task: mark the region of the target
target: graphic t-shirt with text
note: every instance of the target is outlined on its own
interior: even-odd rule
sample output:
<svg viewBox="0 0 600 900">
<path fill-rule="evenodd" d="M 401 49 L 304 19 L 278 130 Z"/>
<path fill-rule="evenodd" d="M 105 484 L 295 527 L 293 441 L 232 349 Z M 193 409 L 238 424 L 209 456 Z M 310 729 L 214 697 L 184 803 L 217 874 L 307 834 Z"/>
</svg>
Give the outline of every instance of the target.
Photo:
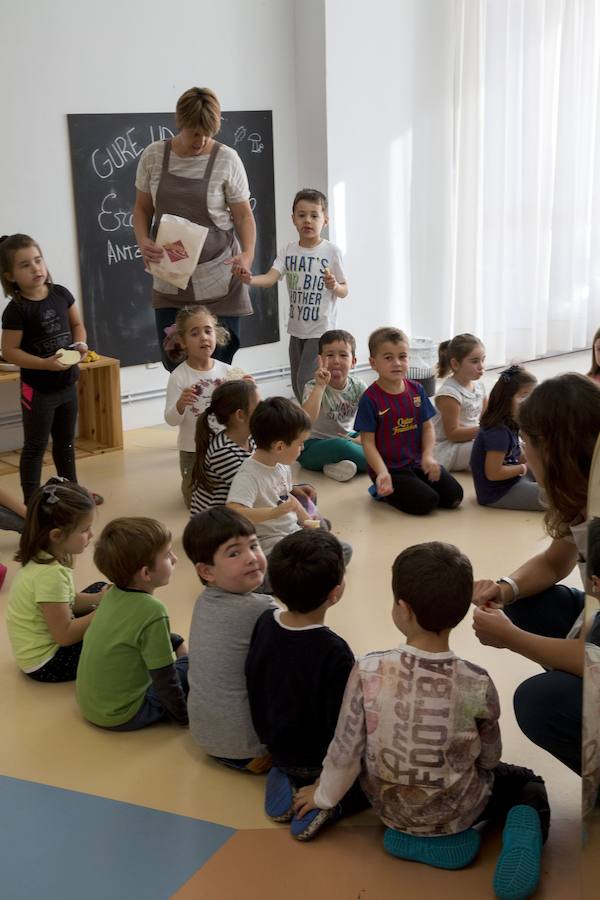
<svg viewBox="0 0 600 900">
<path fill-rule="evenodd" d="M 289 310 L 288 333 L 293 336 L 305 339 L 319 337 L 327 331 L 336 327 L 337 299 L 332 292 L 325 287 L 325 270 L 329 269 L 339 283 L 346 281 L 341 262 L 341 254 L 337 246 L 326 240 L 322 240 L 315 248 L 302 248 L 297 241 L 290 243 L 280 251 L 272 267 L 286 277 L 290 305 Z"/>
</svg>

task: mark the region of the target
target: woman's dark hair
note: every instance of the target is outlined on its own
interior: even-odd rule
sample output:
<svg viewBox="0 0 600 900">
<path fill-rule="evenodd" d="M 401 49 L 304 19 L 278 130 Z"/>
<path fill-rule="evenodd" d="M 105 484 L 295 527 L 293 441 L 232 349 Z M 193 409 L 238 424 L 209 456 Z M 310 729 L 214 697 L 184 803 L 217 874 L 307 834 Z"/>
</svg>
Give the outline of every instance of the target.
<svg viewBox="0 0 600 900">
<path fill-rule="evenodd" d="M 9 236 L 5 235 L 0 238 L 0 280 L 5 296 L 18 300 L 20 296 L 20 290 L 16 282 L 11 280 L 7 276 L 7 272 L 12 274 L 15 254 L 18 250 L 36 247 L 41 257 L 44 257 L 38 243 L 28 235 L 18 233 Z M 47 273 L 47 283 L 52 284 L 51 274 Z"/>
<path fill-rule="evenodd" d="M 50 532 L 55 529 L 60 529 L 67 536 L 73 532 L 85 515 L 95 509 L 94 500 L 87 489 L 75 483 L 55 477 L 36 490 L 28 502 L 24 528 L 19 541 L 19 548 L 14 558 L 24 566 L 31 560 L 41 564 L 53 562 L 53 557 L 49 559 L 42 556 L 43 552 L 52 554 L 50 539 Z M 72 557 L 66 556 L 59 559 L 62 564 L 72 567 Z"/>
<path fill-rule="evenodd" d="M 490 428 L 505 425 L 518 434 L 519 427 L 512 414 L 512 402 L 515 395 L 525 386 L 537 384 L 537 378 L 519 365 L 514 365 L 501 372 L 499 377 L 490 393 L 487 407 L 480 420 L 480 428 Z"/>
<path fill-rule="evenodd" d="M 585 375 L 574 373 L 567 373 L 547 380 L 538 385 L 520 407 L 519 418 L 520 427 L 539 456 L 542 469 L 539 480 L 543 482 L 548 508 L 544 517 L 547 532 L 554 538 L 561 538 L 570 533 L 569 524 L 578 518 L 586 509 L 591 464 L 600 429 L 600 387 Z"/>
<path fill-rule="evenodd" d="M 600 340 L 600 329 L 599 327 L 594 336 L 592 342 L 592 358 L 591 367 L 587 374 L 590 376 L 598 376 L 600 373 L 600 365 L 596 362 L 595 346 L 596 342 Z"/>
<path fill-rule="evenodd" d="M 204 467 L 206 453 L 214 433 L 211 428 L 209 419 L 213 414 L 219 424 L 226 428 L 231 417 L 236 411 L 241 410 L 248 415 L 253 400 L 257 394 L 257 387 L 253 381 L 245 380 L 231 380 L 220 384 L 214 391 L 209 405 L 197 420 L 195 436 L 196 452 L 192 475 L 192 488 L 199 486 L 210 492 L 214 489 L 214 484 L 209 477 Z"/>
<path fill-rule="evenodd" d="M 475 347 L 479 345 L 483 347 L 481 340 L 474 335 L 469 333 L 464 333 L 455 336 L 453 339 L 445 341 L 439 344 L 438 351 L 438 361 L 437 374 L 439 378 L 445 377 L 448 373 L 452 371 L 451 360 L 454 359 L 460 364 L 472 351 Z"/>
<path fill-rule="evenodd" d="M 296 401 L 281 397 L 271 397 L 259 403 L 253 412 L 250 421 L 251 433 L 258 449 L 269 450 L 274 442 L 282 441 L 287 445 L 291 444 L 301 433 L 311 431 L 311 421 L 307 414 Z"/>
</svg>

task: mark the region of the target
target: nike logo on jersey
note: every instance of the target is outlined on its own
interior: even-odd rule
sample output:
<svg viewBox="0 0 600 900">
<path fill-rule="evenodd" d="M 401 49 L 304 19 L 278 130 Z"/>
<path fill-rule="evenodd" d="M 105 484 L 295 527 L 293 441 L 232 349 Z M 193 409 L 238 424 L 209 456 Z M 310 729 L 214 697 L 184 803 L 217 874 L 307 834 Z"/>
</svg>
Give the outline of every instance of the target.
<svg viewBox="0 0 600 900">
<path fill-rule="evenodd" d="M 384 415 L 391 410 L 390 409 L 389 407 L 387 408 L 378 412 L 379 416 L 383 416 Z"/>
</svg>

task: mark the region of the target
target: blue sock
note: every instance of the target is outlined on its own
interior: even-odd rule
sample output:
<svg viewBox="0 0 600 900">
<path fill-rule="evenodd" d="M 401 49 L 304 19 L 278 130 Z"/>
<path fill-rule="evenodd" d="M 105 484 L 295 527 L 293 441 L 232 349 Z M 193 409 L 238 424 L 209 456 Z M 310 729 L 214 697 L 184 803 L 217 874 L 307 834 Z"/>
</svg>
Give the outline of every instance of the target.
<svg viewBox="0 0 600 900">
<path fill-rule="evenodd" d="M 503 845 L 495 870 L 493 882 L 494 891 L 499 900 L 524 900 L 536 891 L 540 876 L 542 844 L 542 836 L 539 816 L 534 808 L 523 805 L 519 805 L 512 808 L 508 814 L 503 832 Z"/>
<path fill-rule="evenodd" d="M 384 849 L 393 856 L 403 859 L 420 862 L 436 867 L 447 869 L 460 869 L 470 864 L 478 854 L 481 840 L 479 832 L 472 828 L 456 834 L 436 836 L 417 836 L 404 833 L 391 828 L 387 828 L 384 837 Z"/>
</svg>

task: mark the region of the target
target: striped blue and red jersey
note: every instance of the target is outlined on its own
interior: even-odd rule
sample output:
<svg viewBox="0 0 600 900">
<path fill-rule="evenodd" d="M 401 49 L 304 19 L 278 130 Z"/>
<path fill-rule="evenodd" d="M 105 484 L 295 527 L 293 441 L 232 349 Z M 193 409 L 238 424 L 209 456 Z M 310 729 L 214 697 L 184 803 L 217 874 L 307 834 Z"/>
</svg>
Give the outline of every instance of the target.
<svg viewBox="0 0 600 900">
<path fill-rule="evenodd" d="M 365 391 L 360 400 L 354 426 L 357 432 L 370 432 L 375 434 L 375 445 L 390 472 L 409 466 L 421 466 L 423 423 L 435 416 L 435 410 L 424 389 L 420 383 L 404 378 L 405 389 L 400 394 L 391 394 L 385 391 L 375 382 Z"/>
</svg>

